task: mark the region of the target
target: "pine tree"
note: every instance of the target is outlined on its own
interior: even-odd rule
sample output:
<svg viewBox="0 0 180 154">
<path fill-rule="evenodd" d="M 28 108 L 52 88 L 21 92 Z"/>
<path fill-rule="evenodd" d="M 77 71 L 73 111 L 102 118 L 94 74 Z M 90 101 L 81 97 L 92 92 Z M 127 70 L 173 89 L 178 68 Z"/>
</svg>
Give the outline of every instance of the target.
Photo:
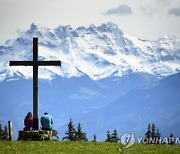
<svg viewBox="0 0 180 154">
<path fill-rule="evenodd" d="M 111 138 L 110 131 L 108 129 L 107 134 L 107 139 L 104 141 L 108 142 L 111 142 L 112 141 Z"/>
<path fill-rule="evenodd" d="M 171 132 L 169 139 L 169 144 L 171 145 L 175 144 L 175 139 L 173 134 Z"/>
<path fill-rule="evenodd" d="M 65 134 L 68 136 L 65 136 L 62 140 L 66 139 L 71 141 L 75 141 L 76 139 L 76 131 L 74 127 L 72 119 L 70 119 L 70 122 L 68 124 L 68 129 Z"/>
<path fill-rule="evenodd" d="M 78 123 L 76 134 L 76 140 L 81 140 L 82 136 L 83 136 L 82 131 L 82 129 L 80 123 Z"/>
<path fill-rule="evenodd" d="M 118 134 L 116 129 L 115 128 L 112 134 L 111 133 L 111 138 L 112 142 L 118 142 L 119 140 Z"/>
<path fill-rule="evenodd" d="M 156 131 L 156 127 L 154 123 L 153 123 L 151 127 L 152 133 L 151 137 L 152 135 L 152 140 L 155 140 L 157 136 Z"/>
<path fill-rule="evenodd" d="M 76 135 L 76 140 L 81 141 L 87 141 L 86 134 L 87 133 L 82 132 L 82 128 L 80 123 L 78 123 L 76 134 L 75 137 Z"/>
<path fill-rule="evenodd" d="M 146 133 L 145 134 L 145 140 L 143 140 L 147 143 L 152 143 L 156 144 L 161 143 L 161 136 L 160 132 L 158 128 L 156 130 L 156 127 L 154 123 L 153 122 L 151 126 L 150 122 L 148 125 L 148 129 Z"/>
<path fill-rule="evenodd" d="M 157 127 L 156 136 L 156 143 L 158 143 L 158 144 L 162 142 L 160 140 L 161 136 L 159 129 Z"/>
<path fill-rule="evenodd" d="M 145 138 L 148 142 L 149 143 L 152 136 L 151 124 L 149 122 L 148 127 L 148 129 L 146 133 L 145 134 Z"/>
<path fill-rule="evenodd" d="M 2 133 L 2 140 L 8 140 L 8 130 L 6 124 Z"/>
<path fill-rule="evenodd" d="M 93 142 L 96 142 L 96 139 L 97 137 L 95 133 L 93 136 Z"/>
</svg>

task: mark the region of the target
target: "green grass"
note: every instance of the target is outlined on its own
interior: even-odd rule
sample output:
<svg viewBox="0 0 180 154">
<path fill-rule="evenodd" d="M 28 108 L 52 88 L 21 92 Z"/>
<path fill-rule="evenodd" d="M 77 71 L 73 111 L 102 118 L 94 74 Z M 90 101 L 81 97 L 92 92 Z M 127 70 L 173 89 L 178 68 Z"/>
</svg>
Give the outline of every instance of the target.
<svg viewBox="0 0 180 154">
<path fill-rule="evenodd" d="M 44 141 L 40 142 L 36 141 L 16 141 L 12 142 L 6 141 L 0 141 L 0 154 L 116 154 L 120 153 L 125 154 L 180 154 L 180 146 L 174 145 L 154 145 L 136 144 L 126 149 L 121 147 L 121 145 L 116 143 L 109 143 L 99 142 L 95 143 L 91 142 L 69 142 L 49 141 Z"/>
</svg>

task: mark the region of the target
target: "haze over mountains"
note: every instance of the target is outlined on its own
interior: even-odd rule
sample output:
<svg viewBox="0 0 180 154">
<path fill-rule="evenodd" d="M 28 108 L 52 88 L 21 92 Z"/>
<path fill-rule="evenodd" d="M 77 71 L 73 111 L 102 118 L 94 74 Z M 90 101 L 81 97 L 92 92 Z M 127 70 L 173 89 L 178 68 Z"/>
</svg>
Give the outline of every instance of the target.
<svg viewBox="0 0 180 154">
<path fill-rule="evenodd" d="M 134 132 L 136 136 L 143 136 L 147 128 L 148 123 L 152 123 L 154 122 L 161 132 L 161 135 L 167 137 L 173 132 L 176 137 L 180 137 L 180 115 L 179 117 L 180 109 L 180 73 L 170 76 L 166 78 L 156 82 L 150 85 L 145 86 L 132 90 L 124 95 L 118 98 L 108 105 L 99 109 L 93 111 L 89 113 L 82 117 L 80 121 L 83 125 L 89 132 L 91 134 L 95 133 L 94 131 L 95 129 L 100 138 L 105 138 L 105 132 L 102 133 L 102 130 L 109 130 L 112 132 L 115 128 L 122 134 L 126 132 Z"/>
<path fill-rule="evenodd" d="M 179 74 L 175 74 L 180 71 L 180 39 L 174 36 L 170 37 L 165 36 L 155 40 L 143 40 L 127 34 L 121 31 L 116 24 L 112 23 L 103 24 L 97 27 L 93 25 L 86 27 L 79 27 L 74 29 L 70 26 L 60 26 L 54 29 L 50 29 L 33 23 L 28 30 L 23 33 L 15 40 L 7 40 L 5 44 L 0 47 L 0 99 L 0 120 L 4 123 L 9 119 L 13 120 L 14 126 L 16 131 L 23 128 L 23 119 L 27 112 L 32 110 L 32 79 L 32 67 L 9 67 L 9 60 L 32 60 L 32 37 L 39 37 L 39 60 L 62 60 L 62 67 L 39 67 L 39 77 L 41 79 L 39 83 L 40 116 L 45 110 L 53 115 L 55 123 L 54 127 L 60 131 L 61 136 L 63 136 L 64 124 L 68 122 L 69 118 L 75 119 L 76 122 L 81 121 L 87 134 L 91 137 L 96 131 L 102 140 L 105 136 L 107 129 L 112 130 L 115 126 L 120 132 L 132 130 L 141 135 L 148 123 L 154 120 L 166 136 L 171 130 L 178 135 L 180 117 L 177 114 L 180 109 L 179 102 Z M 167 126 L 168 121 L 174 124 Z"/>
</svg>

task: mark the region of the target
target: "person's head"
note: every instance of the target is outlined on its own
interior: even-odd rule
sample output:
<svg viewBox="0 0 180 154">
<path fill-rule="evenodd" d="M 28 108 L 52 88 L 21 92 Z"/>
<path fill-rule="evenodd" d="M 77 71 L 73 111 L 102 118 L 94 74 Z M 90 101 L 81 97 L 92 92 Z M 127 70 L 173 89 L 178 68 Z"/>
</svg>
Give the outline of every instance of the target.
<svg viewBox="0 0 180 154">
<path fill-rule="evenodd" d="M 28 117 L 32 116 L 32 113 L 30 112 L 29 111 L 27 115 Z"/>
<path fill-rule="evenodd" d="M 47 111 L 46 113 L 45 111 L 44 115 L 48 115 Z"/>
</svg>

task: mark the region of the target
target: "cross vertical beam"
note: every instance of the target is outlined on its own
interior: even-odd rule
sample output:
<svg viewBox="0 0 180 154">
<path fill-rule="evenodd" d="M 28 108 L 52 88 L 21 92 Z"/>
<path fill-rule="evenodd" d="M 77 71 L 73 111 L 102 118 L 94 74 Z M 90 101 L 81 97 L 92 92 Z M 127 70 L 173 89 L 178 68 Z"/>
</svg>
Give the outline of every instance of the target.
<svg viewBox="0 0 180 154">
<path fill-rule="evenodd" d="M 38 130 L 39 126 L 38 125 L 38 38 L 33 38 L 33 64 L 34 62 L 33 67 L 33 128 L 34 130 Z"/>
<path fill-rule="evenodd" d="M 33 38 L 33 61 L 10 61 L 9 65 L 12 66 L 33 66 L 33 128 L 34 130 L 38 130 L 39 128 L 38 111 L 38 66 L 61 66 L 61 61 L 38 61 L 38 38 Z"/>
</svg>

